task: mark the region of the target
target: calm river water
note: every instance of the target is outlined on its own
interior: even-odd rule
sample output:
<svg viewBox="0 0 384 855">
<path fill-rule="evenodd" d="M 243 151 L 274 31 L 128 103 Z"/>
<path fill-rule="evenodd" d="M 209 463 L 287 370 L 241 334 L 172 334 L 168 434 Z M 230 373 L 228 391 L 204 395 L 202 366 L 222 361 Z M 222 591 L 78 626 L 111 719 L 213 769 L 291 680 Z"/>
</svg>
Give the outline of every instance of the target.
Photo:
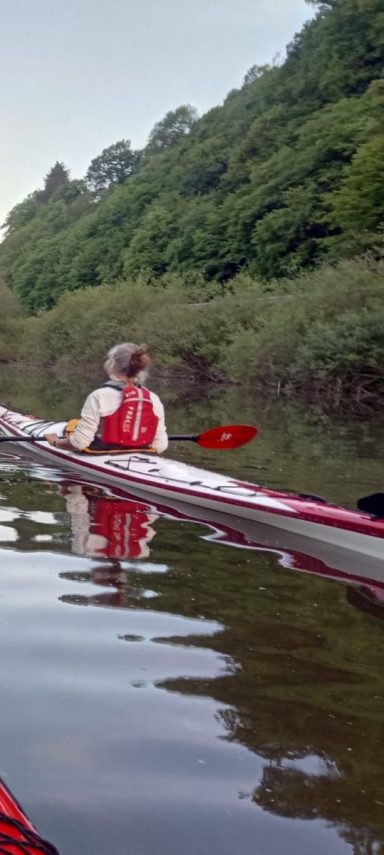
<svg viewBox="0 0 384 855">
<path fill-rule="evenodd" d="M 91 486 L 77 484 L 10 446 L 0 448 L 0 729 L 0 773 L 39 829 L 65 855 L 294 855 L 298 853 L 376 855 L 384 851 L 384 601 L 345 582 L 321 575 L 313 558 L 267 551 L 234 527 L 216 530 L 198 518 L 178 518 L 152 502 L 118 501 Z M 260 438 L 242 450 L 220 454 L 185 445 L 167 451 L 204 466 L 268 484 L 316 492 L 352 506 L 359 495 L 383 489 L 383 420 L 327 418 L 317 411 L 273 401 L 252 400 L 240 389 L 178 393 L 170 387 L 164 390 L 171 430 L 180 433 L 233 421 L 253 422 L 261 427 Z M 9 406 L 56 418 L 75 416 L 88 384 L 75 381 L 70 389 L 52 378 L 23 376 L 3 377 L 1 397 Z M 120 521 L 131 524 L 123 558 L 118 558 L 115 536 Z"/>
</svg>

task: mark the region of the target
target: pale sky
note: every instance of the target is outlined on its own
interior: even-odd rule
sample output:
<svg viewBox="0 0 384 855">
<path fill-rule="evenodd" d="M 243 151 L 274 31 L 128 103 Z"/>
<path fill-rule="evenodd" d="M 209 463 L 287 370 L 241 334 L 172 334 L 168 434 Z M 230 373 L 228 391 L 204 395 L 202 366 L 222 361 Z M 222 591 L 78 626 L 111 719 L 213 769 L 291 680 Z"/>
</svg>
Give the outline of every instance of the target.
<svg viewBox="0 0 384 855">
<path fill-rule="evenodd" d="M 182 103 L 191 103 L 201 114 L 222 101 L 230 90 L 241 85 L 244 75 L 250 66 L 270 62 L 287 44 L 314 11 L 302 0 L 0 0 L 0 105 L 2 130 L 0 140 L 0 224 L 10 208 L 42 184 L 44 176 L 56 160 L 63 161 L 75 179 L 83 177 L 91 160 L 107 146 L 122 138 L 131 139 L 134 148 L 143 146 L 154 123 Z"/>
</svg>

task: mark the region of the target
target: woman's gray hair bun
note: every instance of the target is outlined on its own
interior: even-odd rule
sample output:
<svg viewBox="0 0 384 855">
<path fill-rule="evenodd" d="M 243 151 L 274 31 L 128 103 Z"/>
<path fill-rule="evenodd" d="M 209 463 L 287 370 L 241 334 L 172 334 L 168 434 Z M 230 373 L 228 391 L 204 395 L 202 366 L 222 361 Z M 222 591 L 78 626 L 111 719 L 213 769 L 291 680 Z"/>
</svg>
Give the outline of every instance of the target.
<svg viewBox="0 0 384 855">
<path fill-rule="evenodd" d="M 136 378 L 149 367 L 150 359 L 147 346 L 143 344 L 139 346 L 133 343 L 122 343 L 111 348 L 108 353 L 104 366 L 105 371 L 110 377 L 117 374 L 123 374 L 128 377 L 132 378 Z"/>
</svg>

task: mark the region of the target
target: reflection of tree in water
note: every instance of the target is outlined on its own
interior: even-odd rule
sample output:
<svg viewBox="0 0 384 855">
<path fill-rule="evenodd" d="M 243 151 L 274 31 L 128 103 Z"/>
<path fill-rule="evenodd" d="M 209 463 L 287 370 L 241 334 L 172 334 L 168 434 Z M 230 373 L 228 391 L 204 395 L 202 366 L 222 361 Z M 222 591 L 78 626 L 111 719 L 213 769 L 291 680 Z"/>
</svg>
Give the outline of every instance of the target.
<svg viewBox="0 0 384 855">
<path fill-rule="evenodd" d="M 203 617 L 220 622 L 225 629 L 213 637 L 161 638 L 161 642 L 214 649 L 228 662 L 228 673 L 213 679 L 173 679 L 160 683 L 162 689 L 216 699 L 219 709 L 217 714 L 229 740 L 242 744 L 265 760 L 262 776 L 248 797 L 263 809 L 285 817 L 323 820 L 333 824 L 357 855 L 377 855 L 384 843 L 384 766 L 381 750 L 384 736 L 383 707 L 384 687 L 382 606 L 367 599 L 366 592 L 349 591 L 347 600 L 345 586 L 281 570 L 273 556 L 258 554 L 201 541 L 202 526 L 158 520 L 156 540 L 151 559 L 169 567 L 168 573 L 140 572 L 140 560 L 125 571 L 124 564 L 108 559 L 90 562 L 88 571 L 61 573 L 61 578 L 76 584 L 77 591 L 62 595 L 63 603 L 106 607 L 153 609 L 153 601 L 144 597 L 148 587 L 156 594 L 156 609 L 191 618 Z M 82 584 L 105 589 L 82 594 L 77 585 Z M 63 508 L 59 497 L 54 497 L 54 507 Z M 53 509 L 48 490 L 47 507 Z M 25 545 L 29 541 L 26 520 Z"/>
<path fill-rule="evenodd" d="M 320 579 L 287 574 L 274 568 L 267 580 L 269 559 L 246 560 L 243 552 L 233 568 L 221 569 L 221 594 L 218 602 L 218 574 L 214 565 L 201 570 L 193 588 L 200 591 L 196 607 L 189 602 L 188 587 L 184 589 L 184 610 L 193 615 L 204 607 L 204 614 L 225 624 L 225 631 L 213 637 L 172 638 L 172 643 L 214 648 L 229 659 L 228 675 L 211 680 L 176 679 L 163 682 L 160 687 L 185 694 L 213 697 L 220 704 L 218 718 L 225 728 L 229 740 L 240 743 L 266 760 L 260 782 L 249 797 L 262 808 L 285 817 L 308 819 L 322 819 L 335 825 L 356 854 L 378 853 L 384 845 L 384 764 L 381 748 L 384 738 L 383 701 L 384 694 L 382 621 L 368 616 L 347 603 L 344 585 L 330 584 Z M 161 608 L 172 609 L 175 593 L 166 577 L 159 581 L 163 589 Z M 149 583 L 156 588 L 153 577 Z"/>
<path fill-rule="evenodd" d="M 57 484 L 36 482 L 21 470 L 8 478 L 0 477 L 2 496 L 6 502 L 6 506 L 14 512 L 14 519 L 8 523 L 10 529 L 17 533 L 17 550 L 25 552 L 30 551 L 51 551 L 66 552 L 68 548 L 68 528 L 67 523 L 63 516 L 63 501 L 57 494 Z M 45 512 L 51 519 L 48 525 L 40 520 L 41 512 Z M 40 539 L 41 536 L 47 537 L 46 541 Z M 10 534 L 10 542 L 14 541 Z"/>
<path fill-rule="evenodd" d="M 228 663 L 227 673 L 212 679 L 177 678 L 161 682 L 160 689 L 216 699 L 219 719 L 228 740 L 242 744 L 266 761 L 258 785 L 245 796 L 265 810 L 284 817 L 323 820 L 334 825 L 356 855 L 378 855 L 384 843 L 384 764 L 381 749 L 384 738 L 383 703 L 384 690 L 383 663 L 383 622 L 348 603 L 344 585 L 287 572 L 277 567 L 273 558 L 200 541 L 201 527 L 188 525 L 183 532 L 183 551 L 180 550 L 180 524 L 170 522 L 160 527 L 156 541 L 156 558 L 170 568 L 167 573 L 146 572 L 143 578 L 139 562 L 126 572 L 108 562 L 95 564 L 90 572 L 61 575 L 68 580 L 106 586 L 105 592 L 83 597 L 67 595 L 63 601 L 153 610 L 153 601 L 145 599 L 143 583 L 157 594 L 155 609 L 191 618 L 202 617 L 219 621 L 225 629 L 214 636 L 167 637 L 159 639 L 162 643 L 215 649 Z"/>
<path fill-rule="evenodd" d="M 356 855 L 378 855 L 380 843 L 374 832 L 374 827 L 378 828 L 378 834 L 381 835 L 383 807 L 380 803 L 370 806 L 370 795 L 362 791 L 360 797 L 362 803 L 358 807 L 359 812 L 363 809 L 375 817 L 375 827 L 370 823 L 368 827 L 356 827 L 356 805 L 351 804 L 345 793 L 346 785 L 345 778 L 338 775 L 311 775 L 292 768 L 283 768 L 274 765 L 264 768 L 261 782 L 250 797 L 263 809 L 287 818 L 299 818 L 304 820 L 317 819 L 325 819 L 329 822 L 338 826 L 341 836 L 351 844 Z"/>
<path fill-rule="evenodd" d="M 284 701 L 279 697 L 270 697 L 275 693 L 280 696 L 280 691 L 266 673 L 265 663 L 261 662 L 252 679 L 244 675 L 244 658 L 237 673 L 211 681 L 171 680 L 162 683 L 162 687 L 172 691 L 212 697 L 224 706 L 218 710 L 218 719 L 225 727 L 229 741 L 239 742 L 265 760 L 259 785 L 246 796 L 263 809 L 284 817 L 304 819 L 322 819 L 335 825 L 344 839 L 353 844 L 355 853 L 378 855 L 377 845 L 384 844 L 384 796 L 382 746 L 384 735 L 383 724 L 360 715 L 343 713 L 333 706 L 332 694 L 340 707 L 344 688 L 348 687 L 348 674 L 323 673 L 323 686 L 334 679 L 334 690 L 329 692 L 328 706 L 323 707 L 312 682 L 313 703 L 302 703 L 298 700 Z M 298 697 L 300 695 L 300 678 L 305 682 L 309 676 L 305 668 L 297 672 Z M 308 763 L 315 768 L 313 772 L 304 771 Z M 366 848 L 358 848 L 357 841 L 365 841 Z M 194 643 L 204 644 L 204 640 L 195 638 Z M 356 680 L 357 692 L 361 688 Z M 284 682 L 283 673 L 279 679 Z"/>
</svg>

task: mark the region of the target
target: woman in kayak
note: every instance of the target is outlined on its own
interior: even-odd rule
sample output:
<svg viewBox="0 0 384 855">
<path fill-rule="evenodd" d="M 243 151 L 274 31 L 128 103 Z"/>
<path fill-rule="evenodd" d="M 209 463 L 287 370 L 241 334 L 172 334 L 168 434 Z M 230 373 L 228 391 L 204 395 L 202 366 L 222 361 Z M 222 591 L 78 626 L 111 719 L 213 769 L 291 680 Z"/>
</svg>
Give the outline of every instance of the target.
<svg viewBox="0 0 384 855">
<path fill-rule="evenodd" d="M 141 385 L 140 381 L 145 379 L 150 360 L 147 348 L 130 343 L 124 343 L 114 347 L 109 351 L 104 367 L 109 379 L 104 385 L 96 389 L 87 397 L 81 412 L 81 417 L 73 431 L 63 438 L 52 432 L 44 437 L 53 445 L 60 448 L 81 451 L 90 448 L 95 451 L 124 448 L 142 448 L 149 447 L 160 455 L 168 447 L 168 440 L 164 416 L 164 408 L 158 396 Z"/>
</svg>

